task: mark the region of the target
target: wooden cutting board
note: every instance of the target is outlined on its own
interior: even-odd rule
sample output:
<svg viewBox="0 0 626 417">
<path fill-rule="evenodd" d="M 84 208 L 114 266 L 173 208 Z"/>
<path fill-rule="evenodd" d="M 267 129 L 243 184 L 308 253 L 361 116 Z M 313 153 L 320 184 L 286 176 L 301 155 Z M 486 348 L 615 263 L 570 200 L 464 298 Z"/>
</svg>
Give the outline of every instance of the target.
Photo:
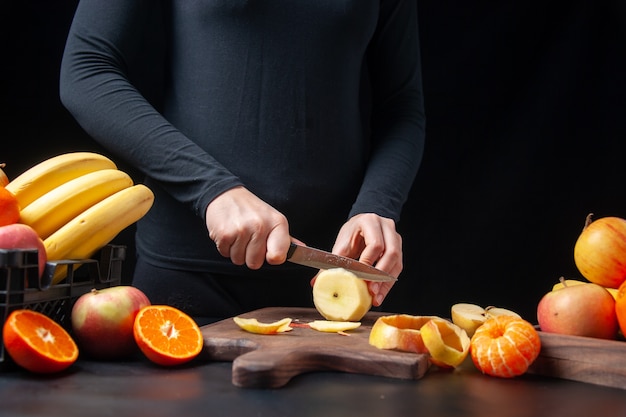
<svg viewBox="0 0 626 417">
<path fill-rule="evenodd" d="M 540 355 L 531 366 L 528 373 L 566 379 L 617 388 L 626 389 L 626 341 L 620 340 L 605 340 L 593 338 L 546 333 L 539 331 L 542 346 Z"/>
<path fill-rule="evenodd" d="M 321 371 L 335 371 L 373 375 L 403 379 L 420 379 L 430 367 L 429 355 L 387 350 L 382 350 L 369 345 L 368 340 L 371 328 L 377 318 L 392 313 L 370 312 L 361 321 L 362 325 L 357 329 L 349 331 L 349 336 L 333 333 L 324 333 L 309 328 L 295 327 L 292 331 L 273 335 L 260 335 L 247 332 L 238 327 L 231 318 L 201 327 L 204 338 L 204 347 L 200 358 L 216 361 L 232 361 L 232 383 L 237 387 L 274 388 L 284 386 L 295 376 L 308 372 Z M 255 318 L 262 322 L 271 322 L 287 317 L 292 318 L 294 323 L 305 323 L 322 318 L 314 308 L 301 308 L 277 307 L 257 310 L 241 315 L 241 317 Z"/>
</svg>

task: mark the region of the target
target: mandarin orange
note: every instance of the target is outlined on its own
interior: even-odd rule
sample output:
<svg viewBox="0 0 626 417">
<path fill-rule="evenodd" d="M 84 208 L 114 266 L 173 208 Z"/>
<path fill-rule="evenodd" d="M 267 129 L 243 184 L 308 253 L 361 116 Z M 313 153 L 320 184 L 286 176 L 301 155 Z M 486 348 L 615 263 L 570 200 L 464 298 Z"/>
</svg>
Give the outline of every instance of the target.
<svg viewBox="0 0 626 417">
<path fill-rule="evenodd" d="M 0 226 L 3 226 L 18 223 L 20 216 L 20 207 L 17 198 L 8 190 L 4 186 L 0 186 Z"/>
<path fill-rule="evenodd" d="M 5 168 L 6 164 L 4 163 L 0 163 L 0 185 L 2 186 L 6 186 L 10 182 L 8 177 L 4 171 L 3 168 Z"/>
<path fill-rule="evenodd" d="M 614 294 L 615 302 L 615 310 L 620 330 L 622 335 L 626 336 L 626 281 L 622 283 Z"/>
<path fill-rule="evenodd" d="M 141 351 L 150 361 L 163 366 L 173 366 L 182 364 L 190 361 L 200 354 L 203 346 L 203 336 L 196 322 L 186 314 L 175 307 L 164 305 L 149 305 L 140 309 L 135 318 L 133 329 L 134 338 Z"/>
<path fill-rule="evenodd" d="M 38 373 L 52 373 L 61 371 L 67 368 L 77 360 L 79 352 L 77 345 L 67 331 L 55 321 L 42 313 L 26 309 L 19 309 L 11 312 L 3 325 L 3 341 L 6 351 L 16 364 L 30 371 Z"/>
<path fill-rule="evenodd" d="M 541 343 L 539 335 L 532 324 L 521 318 L 510 316 L 496 316 L 488 319 L 479 327 L 471 338 L 470 347 L 470 352 L 473 363 L 482 373 L 497 377 L 510 378 L 524 374 L 540 353 Z"/>
</svg>

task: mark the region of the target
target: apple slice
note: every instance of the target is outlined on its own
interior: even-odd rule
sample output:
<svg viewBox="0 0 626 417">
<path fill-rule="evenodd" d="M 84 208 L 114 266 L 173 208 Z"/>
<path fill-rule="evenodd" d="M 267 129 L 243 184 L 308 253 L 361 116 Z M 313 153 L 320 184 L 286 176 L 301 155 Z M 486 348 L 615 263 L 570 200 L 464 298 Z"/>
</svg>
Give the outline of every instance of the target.
<svg viewBox="0 0 626 417">
<path fill-rule="evenodd" d="M 423 353 L 429 353 L 423 342 L 420 330 L 426 323 L 434 318 L 439 318 L 436 316 L 415 316 L 404 314 L 381 316 L 376 321 L 372 327 L 369 337 L 369 344 L 380 349 L 394 349 L 408 352 Z"/>
<path fill-rule="evenodd" d="M 323 270 L 316 276 L 313 288 L 313 297 L 314 305 L 318 312 L 326 319 L 332 321 L 359 321 L 370 309 L 372 305 L 372 297 L 368 289 L 366 281 L 360 279 L 354 274 L 342 268 L 332 268 L 334 269 Z"/>
<path fill-rule="evenodd" d="M 476 329 L 486 321 L 485 309 L 479 305 L 467 303 L 456 303 L 451 308 L 451 316 L 453 323 L 465 330 L 468 336 L 471 337 L 474 333 Z"/>
<path fill-rule="evenodd" d="M 315 320 L 309 323 L 309 328 L 322 332 L 336 333 L 343 332 L 351 330 L 358 328 L 361 324 L 360 322 L 346 321 Z"/>
<path fill-rule="evenodd" d="M 431 357 L 431 362 L 439 367 L 448 368 L 452 368 L 461 364 L 469 354 L 470 346 L 470 338 L 464 329 L 457 325 L 447 320 L 440 318 L 433 318 L 426 323 L 420 330 L 423 342 Z"/>
<path fill-rule="evenodd" d="M 456 303 L 451 308 L 451 316 L 452 322 L 466 331 L 467 335 L 471 338 L 475 332 L 477 328 L 485 322 L 487 318 L 503 315 L 518 317 L 521 317 L 516 312 L 504 308 L 491 306 L 484 308 L 478 305 L 469 303 Z"/>
<path fill-rule="evenodd" d="M 260 334 L 274 334 L 286 332 L 292 330 L 291 324 L 292 318 L 284 318 L 275 322 L 267 323 L 260 322 L 255 318 L 250 318 L 234 317 L 233 320 L 240 328 L 251 333 Z"/>
</svg>

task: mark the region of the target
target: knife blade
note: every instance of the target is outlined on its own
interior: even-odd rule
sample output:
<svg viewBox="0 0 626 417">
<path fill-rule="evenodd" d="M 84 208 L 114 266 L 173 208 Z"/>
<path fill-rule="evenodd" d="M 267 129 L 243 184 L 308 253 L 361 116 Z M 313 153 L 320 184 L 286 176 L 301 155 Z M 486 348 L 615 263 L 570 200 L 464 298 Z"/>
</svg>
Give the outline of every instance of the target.
<svg viewBox="0 0 626 417">
<path fill-rule="evenodd" d="M 370 281 L 388 282 L 397 280 L 398 279 L 374 267 L 354 259 L 337 255 L 318 249 L 291 243 L 287 256 L 288 261 L 294 263 L 318 269 L 322 269 L 343 268 L 353 273 L 359 278 Z"/>
</svg>

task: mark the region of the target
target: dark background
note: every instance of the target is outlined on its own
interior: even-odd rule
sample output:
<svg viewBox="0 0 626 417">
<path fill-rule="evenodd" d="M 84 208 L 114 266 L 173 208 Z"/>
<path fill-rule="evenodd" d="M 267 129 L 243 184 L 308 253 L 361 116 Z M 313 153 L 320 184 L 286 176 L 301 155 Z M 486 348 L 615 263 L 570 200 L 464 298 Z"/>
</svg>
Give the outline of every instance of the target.
<svg viewBox="0 0 626 417">
<path fill-rule="evenodd" d="M 580 278 L 573 261 L 573 247 L 587 215 L 626 217 L 626 152 L 626 80 L 626 3 L 621 0 L 553 2 L 532 0 L 521 2 L 474 2 L 429 0 L 418 1 L 427 124 L 426 156 L 399 225 L 405 244 L 405 271 L 382 307 L 385 311 L 447 315 L 453 302 L 466 302 L 507 307 L 534 321 L 538 299 L 561 277 Z M 4 3 L 0 28 L 2 39 L 2 91 L 0 160 L 8 164 L 5 170 L 11 178 L 43 159 L 63 152 L 79 150 L 106 152 L 87 136 L 60 104 L 58 97 L 58 70 L 66 36 L 77 0 L 11 0 Z M 116 242 L 130 245 L 124 275 L 129 281 L 133 267 L 132 226 L 117 237 Z M 132 169 L 117 160 L 119 167 L 136 176 Z"/>
</svg>

